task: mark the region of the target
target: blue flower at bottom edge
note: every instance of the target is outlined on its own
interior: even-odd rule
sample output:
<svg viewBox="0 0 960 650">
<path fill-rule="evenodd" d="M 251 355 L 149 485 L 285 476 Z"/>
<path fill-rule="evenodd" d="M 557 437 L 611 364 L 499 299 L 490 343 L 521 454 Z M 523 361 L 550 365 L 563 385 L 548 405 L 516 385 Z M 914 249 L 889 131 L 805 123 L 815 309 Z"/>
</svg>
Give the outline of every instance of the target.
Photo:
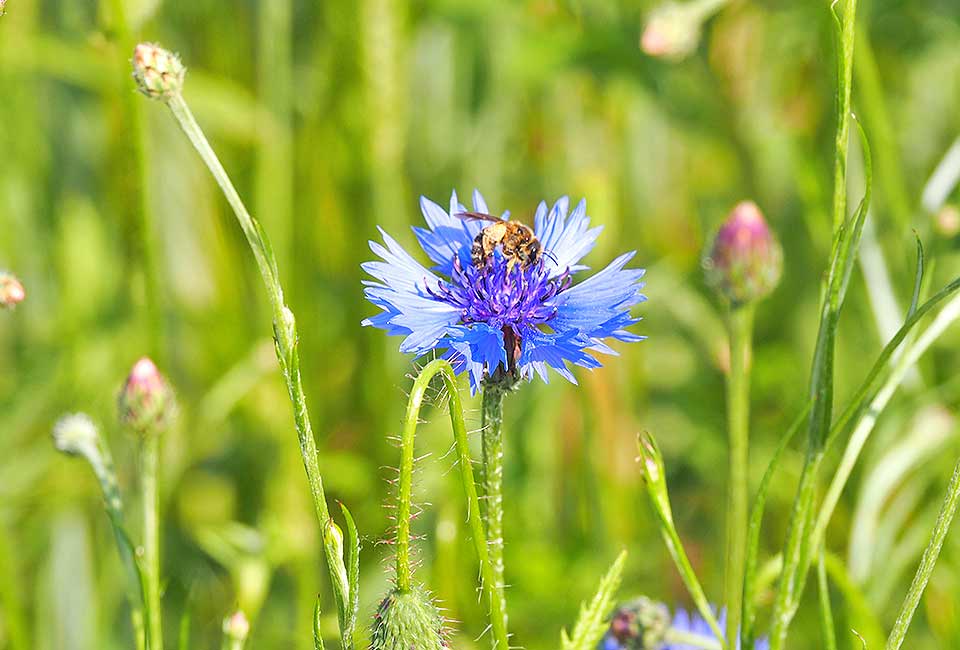
<svg viewBox="0 0 960 650">
<path fill-rule="evenodd" d="M 550 209 L 541 201 L 534 218 L 533 231 L 543 250 L 534 263 L 523 265 L 505 255 L 500 245 L 481 261 L 470 254 L 476 238 L 491 223 L 460 217 L 468 211 L 452 194 L 449 212 L 422 196 L 420 203 L 428 228 L 414 227 L 416 238 L 435 266 L 427 270 L 381 228 L 384 245 L 370 241 L 371 250 L 381 259 L 361 265 L 375 280 L 364 281 L 366 298 L 383 311 L 362 322 L 405 337 L 399 351 L 420 356 L 435 350 L 451 362 L 458 373 L 468 370 L 473 393 L 485 378 L 531 379 L 535 373 L 547 382 L 547 366 L 572 382 L 577 383 L 567 364 L 593 369 L 601 365 L 590 352 L 615 354 L 606 340 L 637 341 L 644 338 L 625 329 L 641 320 L 630 315 L 630 308 L 647 299 L 641 292 L 643 269 L 624 269 L 634 252 L 623 254 L 598 273 L 576 284 L 572 278 L 587 268 L 578 262 L 593 248 L 601 227 L 590 228 L 583 199 L 568 216 L 569 200 L 563 196 Z M 484 198 L 474 191 L 473 212 L 488 213 Z"/>
<path fill-rule="evenodd" d="M 681 632 L 698 636 L 705 640 L 716 641 L 717 638 L 708 624 L 699 613 L 695 612 L 691 614 L 682 608 L 677 607 L 672 619 L 666 605 L 641 597 L 619 607 L 613 615 L 607 632 L 598 645 L 597 650 L 700 650 L 700 646 L 665 641 L 671 632 Z M 769 641 L 764 638 L 755 641 L 753 650 L 769 650 Z M 717 618 L 721 629 L 725 627 L 725 611 L 721 610 Z M 740 649 L 739 641 L 736 648 Z"/>
</svg>

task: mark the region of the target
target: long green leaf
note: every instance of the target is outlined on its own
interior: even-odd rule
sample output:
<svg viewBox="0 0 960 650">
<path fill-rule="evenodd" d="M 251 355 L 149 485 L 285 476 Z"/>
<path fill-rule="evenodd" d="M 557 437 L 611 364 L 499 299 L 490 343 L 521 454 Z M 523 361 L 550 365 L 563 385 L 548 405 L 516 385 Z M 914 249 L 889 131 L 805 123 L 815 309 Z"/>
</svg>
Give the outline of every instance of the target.
<svg viewBox="0 0 960 650">
<path fill-rule="evenodd" d="M 620 584 L 627 554 L 624 550 L 617 558 L 607 573 L 602 579 L 597 592 L 589 605 L 582 605 L 578 619 L 573 629 L 572 635 L 568 636 L 565 630 L 561 631 L 561 646 L 563 650 L 594 650 L 605 632 L 607 625 L 607 618 L 615 603 L 615 596 Z"/>
<path fill-rule="evenodd" d="M 342 502 L 340 506 L 346 522 L 348 534 L 348 549 L 349 553 L 348 565 L 349 602 L 345 624 L 344 636 L 349 642 L 351 648 L 353 644 L 353 637 L 356 627 L 359 610 L 359 592 L 360 552 L 361 548 L 359 536 L 355 522 L 348 508 Z"/>
<path fill-rule="evenodd" d="M 800 430 L 813 403 L 808 402 L 783 435 L 767 467 L 758 490 L 751 513 L 748 532 L 745 570 L 743 586 L 743 620 L 741 632 L 742 647 L 750 648 L 754 646 L 756 611 L 756 577 L 760 535 L 766 502 L 773 476 L 780 464 L 783 454 L 792 440 Z"/>
<path fill-rule="evenodd" d="M 931 537 L 893 628 L 887 640 L 886 650 L 899 650 L 902 644 L 917 607 L 935 566 L 948 531 L 960 502 L 960 460 L 956 465 L 936 523 L 932 532 Z"/>
</svg>

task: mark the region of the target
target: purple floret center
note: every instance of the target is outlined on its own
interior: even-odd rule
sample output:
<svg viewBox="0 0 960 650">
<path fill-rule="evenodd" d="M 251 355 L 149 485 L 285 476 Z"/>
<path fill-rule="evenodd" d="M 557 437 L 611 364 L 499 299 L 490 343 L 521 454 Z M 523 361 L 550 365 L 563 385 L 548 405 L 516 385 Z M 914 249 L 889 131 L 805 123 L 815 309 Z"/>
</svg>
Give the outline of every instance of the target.
<svg viewBox="0 0 960 650">
<path fill-rule="evenodd" d="M 473 265 L 464 266 L 455 257 L 453 271 L 449 281 L 441 281 L 437 290 L 431 292 L 436 298 L 460 309 L 462 324 L 483 323 L 500 330 L 510 329 L 519 338 L 523 330 L 549 323 L 557 314 L 556 307 L 548 304 L 549 300 L 570 286 L 569 272 L 551 278 L 541 260 L 525 269 L 518 264 L 510 264 L 500 253 L 494 253 L 481 268 Z"/>
</svg>

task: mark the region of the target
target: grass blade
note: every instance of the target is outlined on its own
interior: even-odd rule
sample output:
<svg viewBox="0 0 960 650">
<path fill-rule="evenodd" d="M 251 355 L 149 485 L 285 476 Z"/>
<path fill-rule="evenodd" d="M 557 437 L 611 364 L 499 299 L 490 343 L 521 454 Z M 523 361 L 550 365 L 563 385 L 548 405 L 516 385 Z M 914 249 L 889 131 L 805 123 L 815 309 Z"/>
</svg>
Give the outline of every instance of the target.
<svg viewBox="0 0 960 650">
<path fill-rule="evenodd" d="M 821 551 L 819 558 L 817 569 L 821 624 L 823 632 L 824 644 L 825 650 L 837 650 L 837 643 L 835 634 L 835 630 L 829 593 L 829 589 L 823 551 Z"/>
<path fill-rule="evenodd" d="M 900 650 L 913 616 L 932 573 L 960 501 L 960 462 L 958 460 L 937 520 L 915 576 L 911 584 L 900 612 L 886 643 L 886 650 Z"/>
<path fill-rule="evenodd" d="M 349 601 L 346 613 L 344 636 L 349 641 L 351 648 L 353 643 L 353 635 L 355 631 L 359 610 L 359 588 L 360 554 L 361 547 L 358 531 L 354 520 L 348 508 L 341 503 L 341 507 L 347 526 L 349 550 L 348 567 Z"/>
</svg>

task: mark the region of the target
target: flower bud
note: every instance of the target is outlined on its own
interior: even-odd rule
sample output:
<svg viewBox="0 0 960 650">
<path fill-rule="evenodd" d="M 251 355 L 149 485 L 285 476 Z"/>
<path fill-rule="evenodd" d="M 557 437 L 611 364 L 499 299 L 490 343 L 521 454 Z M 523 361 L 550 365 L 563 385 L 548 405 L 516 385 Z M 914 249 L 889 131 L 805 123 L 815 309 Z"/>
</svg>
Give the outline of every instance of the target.
<svg viewBox="0 0 960 650">
<path fill-rule="evenodd" d="M 733 305 L 737 306 L 763 298 L 773 291 L 780 279 L 782 268 L 782 248 L 767 224 L 760 210 L 753 202 L 745 201 L 736 205 L 718 231 L 709 252 L 703 260 L 707 283 Z"/>
<path fill-rule="evenodd" d="M 83 456 L 89 459 L 94 457 L 98 454 L 99 434 L 95 424 L 86 414 L 80 413 L 64 415 L 55 423 L 52 434 L 54 445 L 57 450 L 70 455 Z"/>
<path fill-rule="evenodd" d="M 135 47 L 132 61 L 133 69 L 133 76 L 138 86 L 138 90 L 148 97 L 156 99 L 167 99 L 181 92 L 185 75 L 185 69 L 178 56 L 153 43 L 141 43 Z"/>
<path fill-rule="evenodd" d="M 118 404 L 121 421 L 135 431 L 143 434 L 158 433 L 167 428 L 172 420 L 175 408 L 172 391 L 154 363 L 148 358 L 143 357 L 134 365 L 118 398 Z"/>
<path fill-rule="evenodd" d="M 672 60 L 681 60 L 694 52 L 700 42 L 701 24 L 706 17 L 701 9 L 694 3 L 668 2 L 655 7 L 649 15 L 641 37 L 640 45 L 643 52 L 650 56 Z"/>
<path fill-rule="evenodd" d="M 667 606 L 644 597 L 640 597 L 623 605 L 616 610 L 611 620 L 609 628 L 600 645 L 601 650 L 651 650 L 662 647 L 667 632 L 671 624 L 671 617 Z"/>
<path fill-rule="evenodd" d="M 8 272 L 0 271 L 0 306 L 8 308 L 12 308 L 24 300 L 26 296 L 24 288 L 20 281 L 12 274 Z"/>
<path fill-rule="evenodd" d="M 447 646 L 444 636 L 443 621 L 439 611 L 426 592 L 419 588 L 408 591 L 394 590 L 383 599 L 376 614 L 370 646 L 370 650 L 444 650 Z"/>
<path fill-rule="evenodd" d="M 241 647 L 248 637 L 250 629 L 250 624 L 243 612 L 238 610 L 223 620 L 223 633 L 227 640 L 231 641 L 235 645 L 240 644 Z"/>
<path fill-rule="evenodd" d="M 935 230 L 942 236 L 946 238 L 951 238 L 956 236 L 960 231 L 960 209 L 956 206 L 948 204 L 942 207 L 937 213 L 935 217 Z"/>
</svg>

